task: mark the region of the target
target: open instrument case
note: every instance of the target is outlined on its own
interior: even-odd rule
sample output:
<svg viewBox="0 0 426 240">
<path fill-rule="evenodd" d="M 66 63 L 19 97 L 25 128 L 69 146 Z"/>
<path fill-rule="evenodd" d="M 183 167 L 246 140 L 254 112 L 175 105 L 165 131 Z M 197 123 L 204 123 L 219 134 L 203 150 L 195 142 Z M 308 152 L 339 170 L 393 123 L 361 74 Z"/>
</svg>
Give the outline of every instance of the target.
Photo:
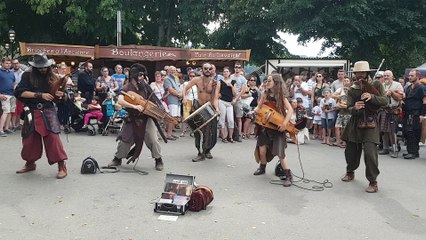
<svg viewBox="0 0 426 240">
<path fill-rule="evenodd" d="M 188 209 L 188 203 L 190 199 L 194 186 L 194 176 L 173 174 L 166 174 L 165 185 L 161 197 L 155 204 L 154 212 L 166 213 L 184 215 Z"/>
</svg>

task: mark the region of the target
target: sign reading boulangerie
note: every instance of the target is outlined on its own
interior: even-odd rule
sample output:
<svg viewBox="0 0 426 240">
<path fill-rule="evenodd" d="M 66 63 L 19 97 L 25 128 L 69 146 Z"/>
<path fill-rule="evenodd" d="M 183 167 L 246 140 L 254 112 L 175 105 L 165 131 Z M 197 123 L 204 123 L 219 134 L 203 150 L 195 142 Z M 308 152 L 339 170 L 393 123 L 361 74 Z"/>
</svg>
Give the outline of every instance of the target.
<svg viewBox="0 0 426 240">
<path fill-rule="evenodd" d="M 20 42 L 20 47 L 21 55 L 24 56 L 29 55 L 33 55 L 37 53 L 44 53 L 49 56 L 68 56 L 85 57 L 89 58 L 94 57 L 94 47 L 89 46 L 75 45 L 51 44 L 34 43 L 30 43 Z"/>
<path fill-rule="evenodd" d="M 112 46 L 95 46 L 96 58 L 106 58 L 135 60 L 146 61 L 150 61 L 173 60 L 173 61 L 180 60 L 186 60 L 188 53 L 186 49 L 171 48 L 167 48 L 148 46 L 142 46 L 129 45 L 120 47 Z"/>
</svg>

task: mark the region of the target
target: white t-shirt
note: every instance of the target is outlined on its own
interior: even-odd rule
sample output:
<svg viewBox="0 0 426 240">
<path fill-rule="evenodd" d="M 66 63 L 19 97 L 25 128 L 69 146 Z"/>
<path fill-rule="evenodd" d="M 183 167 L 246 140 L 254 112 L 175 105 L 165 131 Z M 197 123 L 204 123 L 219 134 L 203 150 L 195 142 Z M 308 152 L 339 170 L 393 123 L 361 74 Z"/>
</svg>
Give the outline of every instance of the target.
<svg viewBox="0 0 426 240">
<path fill-rule="evenodd" d="M 404 92 L 404 90 L 402 86 L 399 82 L 393 81 L 392 82 L 390 85 L 383 84 L 385 92 L 389 90 L 395 91 L 396 90 L 400 90 L 398 91 Z M 390 98 L 390 103 L 386 106 L 391 107 L 397 107 L 399 104 L 400 103 L 391 96 L 388 96 L 389 100 Z"/>
<path fill-rule="evenodd" d="M 343 80 L 341 81 L 338 79 L 334 81 L 333 82 L 331 86 L 332 91 L 334 92 L 338 89 L 342 87 L 343 87 Z"/>
<path fill-rule="evenodd" d="M 323 98 L 320 103 L 320 108 L 323 109 L 323 108 L 326 103 L 331 103 L 329 104 L 331 108 L 335 108 L 336 106 L 336 101 L 332 98 L 329 99 Z M 325 111 L 322 111 L 321 116 L 321 118 L 334 119 L 334 117 L 335 111 L 326 113 Z"/>
<path fill-rule="evenodd" d="M 195 99 L 198 99 L 198 91 L 197 86 L 196 84 L 192 86 L 191 89 L 188 90 L 185 96 L 186 99 L 191 101 Z M 183 83 L 182 89 L 184 89 L 189 82 L 187 81 Z"/>
<path fill-rule="evenodd" d="M 312 118 L 316 121 L 321 120 L 322 110 L 320 107 L 321 106 L 316 105 L 318 106 L 314 106 L 312 111 L 314 115 L 314 118 Z"/>
<path fill-rule="evenodd" d="M 245 77 L 241 75 L 237 77 L 235 74 L 232 74 L 231 76 L 231 80 L 235 80 L 236 82 L 237 94 L 239 94 L 240 93 L 243 86 L 243 85 L 247 85 L 247 81 L 248 82 L 246 78 Z"/>
<path fill-rule="evenodd" d="M 309 96 L 307 95 L 304 96 L 301 91 L 301 89 L 308 91 L 309 90 L 307 82 L 302 82 L 300 86 L 298 88 L 297 85 L 294 89 L 294 98 L 301 98 L 303 101 L 304 106 L 307 110 L 309 107 Z"/>
</svg>

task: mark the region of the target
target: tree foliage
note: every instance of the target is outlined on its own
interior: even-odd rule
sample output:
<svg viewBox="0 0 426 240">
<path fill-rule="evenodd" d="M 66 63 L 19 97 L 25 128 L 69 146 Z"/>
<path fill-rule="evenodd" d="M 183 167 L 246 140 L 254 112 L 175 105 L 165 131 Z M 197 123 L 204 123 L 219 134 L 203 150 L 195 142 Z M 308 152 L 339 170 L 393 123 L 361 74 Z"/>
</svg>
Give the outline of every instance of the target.
<svg viewBox="0 0 426 240">
<path fill-rule="evenodd" d="M 116 43 L 116 10 L 122 10 L 122 43 L 183 47 L 189 40 L 196 47 L 227 49 L 251 49 L 253 62 L 262 63 L 266 58 L 285 57 L 290 55 L 277 34 L 278 30 L 300 34 L 299 41 L 304 42 L 314 39 L 325 39 L 324 47 L 337 46 L 334 55 L 350 59 L 354 61 L 364 59 L 376 65 L 383 58 L 387 59 L 384 68 L 391 68 L 399 72 L 405 67 L 418 65 L 426 61 L 426 0 L 298 0 L 271 0 L 267 1 L 255 0 L 123 0 L 0 0 L 0 39 L 5 43 L 8 39 L 7 32 L 11 27 L 17 32 L 17 41 L 80 44 L 91 45 L 96 44 L 107 45 Z M 218 28 L 212 31 L 207 28 L 210 23 L 216 23 Z"/>
<path fill-rule="evenodd" d="M 404 1 L 392 0 L 354 0 L 350 1 L 340 0 L 302 0 L 298 1 L 286 0 L 277 0 L 276 13 L 284 12 L 280 15 L 280 21 L 284 23 L 283 28 L 294 33 L 300 34 L 299 40 L 303 42 L 312 39 L 325 39 L 324 47 L 337 46 L 335 54 L 353 60 L 367 60 L 377 66 L 382 58 L 386 59 L 384 68 L 390 68 L 398 72 L 409 66 L 417 66 L 425 61 L 426 51 L 426 0 L 408 0 Z"/>
</svg>

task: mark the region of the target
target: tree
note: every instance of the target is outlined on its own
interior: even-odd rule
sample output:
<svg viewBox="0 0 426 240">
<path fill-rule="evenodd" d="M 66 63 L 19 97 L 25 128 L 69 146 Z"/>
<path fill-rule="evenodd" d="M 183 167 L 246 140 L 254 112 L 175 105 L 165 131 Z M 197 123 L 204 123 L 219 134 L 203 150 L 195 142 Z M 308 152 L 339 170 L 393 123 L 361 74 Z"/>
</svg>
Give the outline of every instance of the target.
<svg viewBox="0 0 426 240">
<path fill-rule="evenodd" d="M 367 60 L 377 66 L 382 58 L 386 58 L 384 69 L 392 69 L 399 74 L 406 67 L 419 65 L 425 61 L 426 51 L 426 24 L 425 19 L 426 1 L 412 0 L 403 1 L 393 0 L 356 0 L 352 1 L 318 0 L 301 0 L 297 1 L 285 0 L 277 0 L 274 10 L 282 23 L 284 29 L 290 32 L 300 34 L 299 40 L 303 42 L 312 39 L 325 39 L 324 47 L 338 46 L 334 54 L 354 61 L 361 60 Z"/>
<path fill-rule="evenodd" d="M 243 0 L 235 1 L 220 1 L 220 6 L 222 14 L 220 18 L 218 30 L 212 33 L 208 46 L 212 48 L 227 49 L 251 49 L 251 57 L 252 61 L 258 64 L 263 63 L 265 59 L 269 58 L 290 56 L 287 50 L 279 40 L 278 42 L 277 28 L 278 24 L 275 16 L 271 13 L 274 6 L 273 1 Z"/>
</svg>

